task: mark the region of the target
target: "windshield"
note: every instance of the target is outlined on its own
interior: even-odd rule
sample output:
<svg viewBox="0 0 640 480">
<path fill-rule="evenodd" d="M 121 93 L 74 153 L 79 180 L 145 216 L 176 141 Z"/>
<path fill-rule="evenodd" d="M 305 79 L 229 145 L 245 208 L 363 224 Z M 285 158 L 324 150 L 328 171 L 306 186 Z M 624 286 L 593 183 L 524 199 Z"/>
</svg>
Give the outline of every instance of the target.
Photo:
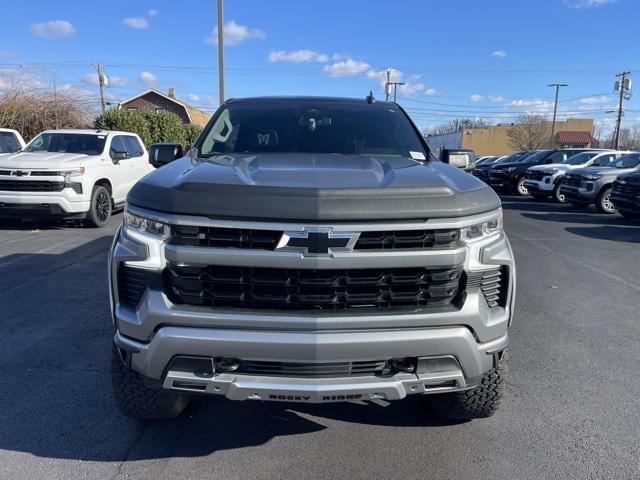
<svg viewBox="0 0 640 480">
<path fill-rule="evenodd" d="M 549 154 L 550 150 L 540 150 L 529 155 L 524 159 L 521 161 L 524 163 L 533 163 L 544 158 L 545 157 Z"/>
<path fill-rule="evenodd" d="M 561 162 L 562 164 L 571 165 L 581 165 L 586 163 L 595 156 L 601 152 L 582 152 L 568 158 Z"/>
<path fill-rule="evenodd" d="M 617 161 L 612 162 L 609 166 L 621 169 L 637 167 L 640 163 L 640 153 L 635 153 L 620 157 Z"/>
<path fill-rule="evenodd" d="M 293 102 L 287 103 L 260 102 L 232 104 L 220 111 L 204 135 L 199 147 L 199 156 L 206 158 L 216 154 L 235 153 L 311 153 L 365 155 L 384 155 L 408 157 L 420 160 L 426 160 L 426 152 L 416 132 L 405 115 L 398 107 L 390 105 L 355 104 L 314 102 Z"/>
<path fill-rule="evenodd" d="M 106 135 L 81 134 L 73 133 L 42 133 L 30 142 L 24 150 L 28 152 L 77 153 L 75 154 L 96 155 L 102 154 L 106 139 Z"/>
<path fill-rule="evenodd" d="M 11 132 L 0 132 L 0 153 L 10 153 L 15 152 L 21 149 L 21 146 L 15 134 Z"/>
<path fill-rule="evenodd" d="M 515 153 L 507 156 L 494 163 L 496 164 L 500 164 L 517 162 L 519 161 L 529 153 L 527 152 L 517 152 Z"/>
</svg>

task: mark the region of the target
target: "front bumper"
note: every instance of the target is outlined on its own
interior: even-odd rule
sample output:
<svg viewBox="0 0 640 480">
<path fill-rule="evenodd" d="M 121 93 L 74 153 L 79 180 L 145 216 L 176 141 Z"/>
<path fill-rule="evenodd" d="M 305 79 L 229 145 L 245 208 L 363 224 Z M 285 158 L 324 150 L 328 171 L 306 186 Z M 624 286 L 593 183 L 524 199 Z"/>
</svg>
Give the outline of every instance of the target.
<svg viewBox="0 0 640 480">
<path fill-rule="evenodd" d="M 497 190 L 508 191 L 515 189 L 517 182 L 517 176 L 509 174 L 496 174 L 492 172 L 489 174 L 489 178 L 488 182 L 491 187 Z"/>
<path fill-rule="evenodd" d="M 564 195 L 568 202 L 572 202 L 571 201 L 583 203 L 592 203 L 596 198 L 599 191 L 596 185 L 592 185 L 591 189 L 585 186 L 577 186 L 571 185 L 561 184 L 560 189 L 560 193 Z"/>
<path fill-rule="evenodd" d="M 149 343 L 138 342 L 116 332 L 115 342 L 118 347 L 130 353 L 130 367 L 153 380 L 160 380 L 164 389 L 223 395 L 232 400 L 280 400 L 318 403 L 335 401 L 380 399 L 397 400 L 411 394 L 462 390 L 476 385 L 483 373 L 494 367 L 495 354 L 507 348 L 509 341 L 508 334 L 479 345 L 469 329 L 462 327 L 435 328 L 414 330 L 343 332 L 274 332 L 178 327 L 165 327 L 160 329 Z M 373 354 L 377 358 L 396 358 L 406 356 L 409 351 L 414 356 L 429 359 L 452 358 L 442 369 L 442 362 L 434 362 L 432 368 L 419 373 L 397 373 L 391 377 L 361 376 L 334 378 L 303 378 L 237 374 L 224 372 L 205 375 L 190 371 L 164 369 L 175 357 L 186 353 L 201 358 L 234 357 L 285 362 L 332 362 L 370 360 Z"/>
<path fill-rule="evenodd" d="M 20 192 L 0 192 L 0 216 L 23 217 L 70 217 L 81 216 L 89 210 L 91 201 L 83 199 L 72 199 L 63 192 L 24 193 Z"/>
<path fill-rule="evenodd" d="M 150 384 L 163 388 L 223 395 L 231 399 L 251 399 L 317 402 L 375 398 L 398 399 L 412 393 L 431 393 L 465 389 L 475 385 L 483 374 L 495 366 L 496 355 L 508 346 L 507 330 L 512 316 L 515 291 L 515 267 L 508 239 L 503 236 L 458 249 L 404 252 L 368 252 L 320 257 L 307 257 L 297 254 L 280 255 L 199 247 L 182 247 L 142 242 L 118 231 L 110 253 L 110 288 L 113 319 L 116 329 L 115 342 L 132 369 L 144 376 Z M 202 264 L 245 265 L 263 267 L 325 269 L 358 268 L 386 265 L 409 267 L 462 264 L 465 272 L 482 271 L 502 265 L 508 269 L 506 305 L 490 308 L 479 288 L 468 288 L 463 304 L 458 310 L 435 313 L 416 310 L 366 313 L 356 312 L 288 312 L 215 308 L 173 304 L 165 293 L 161 284 L 148 283 L 140 300 L 133 306 L 119 301 L 118 274 L 120 264 L 147 265 L 154 271 L 162 270 L 167 262 L 195 265 Z M 368 376 L 336 378 L 297 378 L 216 372 L 206 378 L 194 372 L 174 371 L 169 368 L 173 359 L 180 356 L 236 358 L 249 361 L 321 364 L 334 362 L 384 360 L 399 358 L 435 358 L 449 356 L 455 359 L 457 367 L 444 371 L 429 371 L 418 374 L 399 373 L 390 377 Z"/>
</svg>

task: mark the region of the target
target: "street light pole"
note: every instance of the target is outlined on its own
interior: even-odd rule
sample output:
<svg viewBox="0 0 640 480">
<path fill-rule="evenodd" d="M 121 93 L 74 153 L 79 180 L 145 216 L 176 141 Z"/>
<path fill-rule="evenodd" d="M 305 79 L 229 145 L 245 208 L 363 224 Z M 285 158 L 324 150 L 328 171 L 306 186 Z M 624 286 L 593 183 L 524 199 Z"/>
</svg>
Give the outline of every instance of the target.
<svg viewBox="0 0 640 480">
<path fill-rule="evenodd" d="M 549 144 L 549 149 L 553 148 L 553 143 L 555 131 L 555 127 L 557 111 L 557 107 L 559 94 L 559 88 L 564 87 L 570 86 L 567 84 L 563 84 L 555 83 L 547 85 L 549 87 L 555 87 L 556 90 L 555 95 L 554 109 L 553 116 L 551 134 Z"/>
<path fill-rule="evenodd" d="M 224 84 L 224 57 L 223 12 L 223 0 L 217 0 L 217 11 L 218 29 L 217 33 L 218 47 L 218 59 L 219 81 L 219 102 L 221 106 L 225 99 Z"/>
</svg>

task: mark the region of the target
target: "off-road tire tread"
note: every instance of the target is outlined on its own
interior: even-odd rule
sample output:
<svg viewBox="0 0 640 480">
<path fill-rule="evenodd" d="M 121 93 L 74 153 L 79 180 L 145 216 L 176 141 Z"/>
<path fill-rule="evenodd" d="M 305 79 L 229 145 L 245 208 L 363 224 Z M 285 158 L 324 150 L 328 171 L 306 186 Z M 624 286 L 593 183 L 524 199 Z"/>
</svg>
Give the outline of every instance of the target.
<svg viewBox="0 0 640 480">
<path fill-rule="evenodd" d="M 448 419 L 467 420 L 491 417 L 497 410 L 503 395 L 506 373 L 506 357 L 503 356 L 497 368 L 493 368 L 483 375 L 480 385 L 469 390 L 451 393 L 434 395 L 431 401 L 434 408 L 439 415 Z"/>
<path fill-rule="evenodd" d="M 89 209 L 86 215 L 86 221 L 88 225 L 93 228 L 101 228 L 105 227 L 108 223 L 113 213 L 113 205 L 108 219 L 104 224 L 97 218 L 94 210 L 95 206 L 94 205 L 95 199 L 99 190 L 104 190 L 110 196 L 109 192 L 103 185 L 94 185 L 90 199 L 90 204 Z"/>
<path fill-rule="evenodd" d="M 610 214 L 617 213 L 617 211 L 615 208 L 613 211 L 609 211 L 605 209 L 602 205 L 603 200 L 607 193 L 611 194 L 611 189 L 609 186 L 608 188 L 604 188 L 598 195 L 595 202 L 595 206 L 596 210 L 600 213 Z"/>
<path fill-rule="evenodd" d="M 141 375 L 127 367 L 123 362 L 118 352 L 114 346 L 111 360 L 112 382 L 116 403 L 123 414 L 139 420 L 166 420 L 178 417 L 189 403 L 190 396 L 151 388 L 145 385 Z"/>
</svg>

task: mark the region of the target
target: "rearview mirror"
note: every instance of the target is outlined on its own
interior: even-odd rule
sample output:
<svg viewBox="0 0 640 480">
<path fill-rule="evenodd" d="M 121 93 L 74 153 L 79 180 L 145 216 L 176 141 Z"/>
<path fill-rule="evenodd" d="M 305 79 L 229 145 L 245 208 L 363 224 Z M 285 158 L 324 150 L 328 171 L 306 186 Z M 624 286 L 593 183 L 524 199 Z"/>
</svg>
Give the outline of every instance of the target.
<svg viewBox="0 0 640 480">
<path fill-rule="evenodd" d="M 460 149 L 443 149 L 440 155 L 440 159 L 443 163 L 447 163 L 451 165 L 466 171 L 469 171 L 475 168 L 476 164 L 476 156 L 474 150 Z"/>
<path fill-rule="evenodd" d="M 112 152 L 111 157 L 114 163 L 116 163 L 122 160 L 128 159 L 129 157 L 128 153 L 123 151 L 116 151 Z"/>
<path fill-rule="evenodd" d="M 149 149 L 149 160 L 152 165 L 157 168 L 172 162 L 184 156 L 183 146 L 178 143 L 160 143 L 151 145 Z"/>
</svg>

